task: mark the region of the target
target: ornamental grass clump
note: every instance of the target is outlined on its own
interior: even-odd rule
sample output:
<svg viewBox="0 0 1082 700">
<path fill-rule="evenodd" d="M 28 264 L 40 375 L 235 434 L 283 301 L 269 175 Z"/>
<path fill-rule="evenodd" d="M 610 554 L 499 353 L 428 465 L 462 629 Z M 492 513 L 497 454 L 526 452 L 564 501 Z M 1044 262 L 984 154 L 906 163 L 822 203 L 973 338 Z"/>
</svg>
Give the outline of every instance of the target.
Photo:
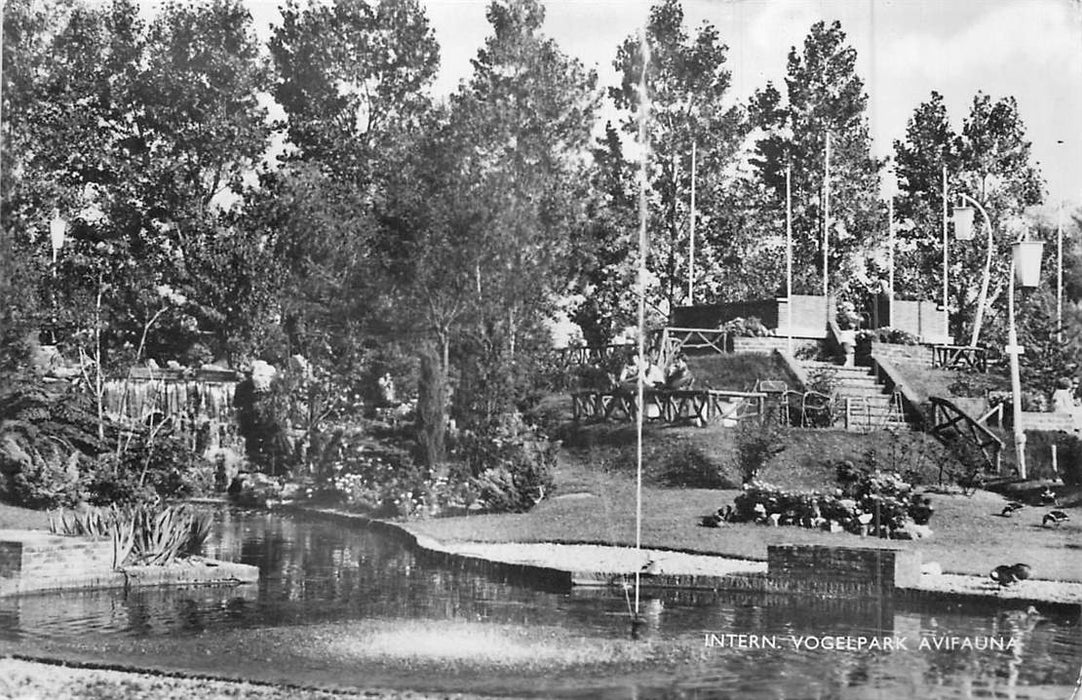
<svg viewBox="0 0 1082 700">
<path fill-rule="evenodd" d="M 107 508 L 91 507 L 77 511 L 58 511 L 50 513 L 50 531 L 56 534 L 111 539 L 113 546 L 113 568 L 128 565 L 167 565 L 178 559 L 199 554 L 211 531 L 212 519 L 209 514 L 196 512 L 186 506 L 173 506 L 159 507 L 147 505 L 123 508 L 114 505 Z"/>
</svg>

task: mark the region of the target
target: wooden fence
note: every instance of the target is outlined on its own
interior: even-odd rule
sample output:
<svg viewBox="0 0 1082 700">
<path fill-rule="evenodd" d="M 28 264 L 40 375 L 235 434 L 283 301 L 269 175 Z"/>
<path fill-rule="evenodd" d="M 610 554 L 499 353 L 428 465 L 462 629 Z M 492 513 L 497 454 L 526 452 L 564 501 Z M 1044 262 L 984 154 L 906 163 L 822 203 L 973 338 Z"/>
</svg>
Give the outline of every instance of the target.
<svg viewBox="0 0 1082 700">
<path fill-rule="evenodd" d="M 986 470 L 999 474 L 1001 470 L 1001 455 L 1004 445 L 1002 441 L 986 427 L 969 416 L 951 401 L 945 398 L 933 396 L 930 400 L 932 407 L 932 426 L 929 432 L 938 439 L 948 445 L 955 440 L 961 440 L 980 451 L 984 458 Z"/>
<path fill-rule="evenodd" d="M 759 392 L 746 392 L 711 390 L 649 390 L 644 393 L 644 418 L 671 423 L 688 422 L 703 425 L 714 423 L 733 425 L 741 421 L 753 419 L 760 420 L 766 415 L 766 394 Z M 612 391 L 583 390 L 571 393 L 573 418 L 577 421 L 600 420 L 633 421 L 637 415 L 637 393 L 618 390 Z"/>
<path fill-rule="evenodd" d="M 931 347 L 932 357 L 932 367 L 953 370 L 974 371 L 983 373 L 987 371 L 988 364 L 987 359 L 987 353 L 984 348 L 969 346 L 943 345 L 935 345 Z"/>
</svg>

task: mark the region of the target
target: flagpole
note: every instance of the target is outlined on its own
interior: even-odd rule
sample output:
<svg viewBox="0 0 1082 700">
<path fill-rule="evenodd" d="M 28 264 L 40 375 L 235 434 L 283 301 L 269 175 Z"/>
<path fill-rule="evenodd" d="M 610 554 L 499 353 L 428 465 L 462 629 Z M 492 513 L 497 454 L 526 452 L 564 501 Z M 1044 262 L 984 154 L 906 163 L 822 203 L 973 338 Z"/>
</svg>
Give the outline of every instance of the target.
<svg viewBox="0 0 1082 700">
<path fill-rule="evenodd" d="M 787 288 L 787 347 L 789 355 L 792 356 L 793 350 L 793 308 L 792 275 L 793 270 L 792 229 L 791 184 L 791 160 L 787 163 L 786 174 L 786 246 Z"/>
<path fill-rule="evenodd" d="M 688 286 L 688 306 L 694 306 L 694 293 L 693 289 L 694 281 L 695 247 L 695 226 L 696 204 L 696 143 L 694 139 L 692 140 L 691 168 L 690 222 L 689 259 Z"/>
<path fill-rule="evenodd" d="M 640 41 L 643 61 L 640 87 L 639 140 L 642 151 L 639 179 L 639 262 L 637 286 L 638 290 L 638 350 L 639 356 L 637 386 L 636 432 L 637 444 L 635 546 L 637 553 L 641 553 L 642 543 L 642 459 L 643 449 L 644 391 L 646 366 L 645 345 L 645 301 L 647 270 L 646 264 L 648 248 L 647 237 L 647 167 L 649 155 L 647 128 L 649 109 L 646 75 L 650 56 L 645 28 Z M 641 572 L 637 567 L 635 575 L 635 594 L 634 615 L 638 617 L 640 609 L 640 582 Z"/>
</svg>

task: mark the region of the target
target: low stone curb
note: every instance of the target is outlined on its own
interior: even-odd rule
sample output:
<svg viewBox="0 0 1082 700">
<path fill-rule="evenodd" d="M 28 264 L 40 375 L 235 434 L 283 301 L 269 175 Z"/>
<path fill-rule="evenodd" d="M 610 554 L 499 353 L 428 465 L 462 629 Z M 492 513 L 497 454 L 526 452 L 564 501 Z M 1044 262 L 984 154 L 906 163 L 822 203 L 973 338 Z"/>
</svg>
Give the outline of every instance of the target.
<svg viewBox="0 0 1082 700">
<path fill-rule="evenodd" d="M 166 586 L 213 585 L 235 585 L 259 581 L 259 567 L 198 557 L 181 561 L 169 566 L 130 566 L 120 570 L 98 571 L 83 571 L 67 575 L 42 578 L 0 580 L 0 596 L 7 596 L 65 590 Z"/>
<path fill-rule="evenodd" d="M 573 587 L 592 588 L 623 585 L 634 582 L 635 570 L 614 572 L 578 571 L 530 562 L 509 560 L 507 556 L 489 558 L 474 550 L 487 543 L 446 544 L 426 535 L 415 534 L 399 524 L 362 515 L 324 508 L 313 508 L 295 504 L 291 508 L 299 512 L 330 517 L 354 523 L 393 535 L 416 547 L 423 557 L 446 566 L 468 569 L 491 575 L 569 590 Z M 902 599 L 994 603 L 1004 603 L 1014 606 L 1035 604 L 1074 609 L 1082 608 L 1082 583 L 1032 580 L 1018 582 L 1008 587 L 1000 587 L 984 577 L 948 574 L 923 574 L 915 584 L 894 587 L 890 593 Z M 834 597 L 877 597 L 883 592 L 851 581 L 795 581 L 767 577 L 764 562 L 730 559 L 718 556 L 717 560 L 728 562 L 732 567 L 729 573 L 719 575 L 671 573 L 641 574 L 639 579 L 641 587 L 709 591 L 746 592 Z"/>
</svg>

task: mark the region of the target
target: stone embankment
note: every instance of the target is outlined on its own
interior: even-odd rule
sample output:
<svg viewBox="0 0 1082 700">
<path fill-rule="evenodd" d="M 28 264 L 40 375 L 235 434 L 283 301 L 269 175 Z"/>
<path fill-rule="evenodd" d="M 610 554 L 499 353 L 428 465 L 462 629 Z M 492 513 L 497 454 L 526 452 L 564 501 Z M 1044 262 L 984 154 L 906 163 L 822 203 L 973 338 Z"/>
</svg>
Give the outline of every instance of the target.
<svg viewBox="0 0 1082 700">
<path fill-rule="evenodd" d="M 579 544 L 446 542 L 411 532 L 406 526 L 334 510 L 302 508 L 308 512 L 318 513 L 394 532 L 416 545 L 422 554 L 448 564 L 574 586 L 623 585 L 634 581 L 636 572 L 643 586 L 656 587 L 820 594 L 830 596 L 894 594 L 919 599 L 965 599 L 1000 600 L 1012 605 L 1039 603 L 1082 607 L 1082 583 L 1031 579 L 1002 586 L 988 578 L 943 573 L 937 563 L 921 563 L 919 554 L 882 547 L 779 546 L 770 548 L 772 562 L 673 551 Z M 812 556 L 809 572 L 800 571 L 794 560 Z"/>
<path fill-rule="evenodd" d="M 0 596 L 63 589 L 118 588 L 137 586 L 181 585 L 222 585 L 259 581 L 259 569 L 254 566 L 197 557 L 179 559 L 166 566 L 124 566 L 114 569 L 112 543 L 108 540 L 62 536 L 35 530 L 0 530 Z"/>
</svg>

